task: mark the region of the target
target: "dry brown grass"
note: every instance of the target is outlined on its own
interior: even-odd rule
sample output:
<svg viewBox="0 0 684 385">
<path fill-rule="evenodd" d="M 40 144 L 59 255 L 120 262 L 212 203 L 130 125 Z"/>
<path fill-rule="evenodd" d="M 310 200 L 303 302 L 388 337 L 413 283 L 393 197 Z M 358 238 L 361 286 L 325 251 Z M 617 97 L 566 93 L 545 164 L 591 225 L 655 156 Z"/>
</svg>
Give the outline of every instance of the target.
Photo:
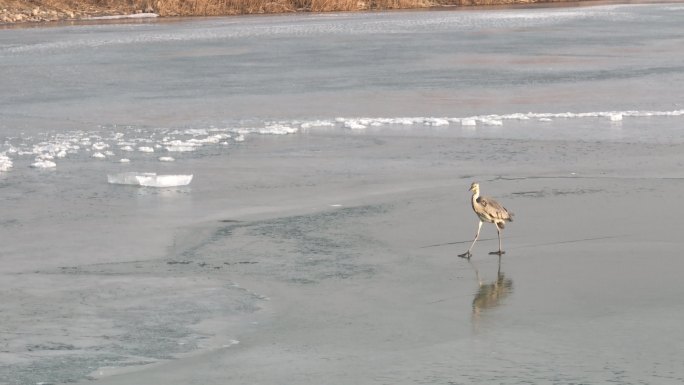
<svg viewBox="0 0 684 385">
<path fill-rule="evenodd" d="M 115 14 L 141 12 L 154 12 L 164 16 L 206 16 L 288 12 L 303 11 L 319 12 L 396 9 L 421 8 L 442 5 L 470 6 L 475 5 L 493 5 L 523 3 L 564 1 L 570 0 L 18 0 L 0 0 L 0 5 L 24 4 L 26 8 L 39 6 L 66 12 L 75 12 L 77 16 L 82 15 Z"/>
<path fill-rule="evenodd" d="M 163 16 L 182 15 L 192 16 L 199 15 L 205 16 L 220 15 L 251 14 L 258 13 L 278 13 L 295 11 L 296 9 L 292 1 L 288 0 L 156 0 L 152 6 L 155 12 Z"/>
</svg>

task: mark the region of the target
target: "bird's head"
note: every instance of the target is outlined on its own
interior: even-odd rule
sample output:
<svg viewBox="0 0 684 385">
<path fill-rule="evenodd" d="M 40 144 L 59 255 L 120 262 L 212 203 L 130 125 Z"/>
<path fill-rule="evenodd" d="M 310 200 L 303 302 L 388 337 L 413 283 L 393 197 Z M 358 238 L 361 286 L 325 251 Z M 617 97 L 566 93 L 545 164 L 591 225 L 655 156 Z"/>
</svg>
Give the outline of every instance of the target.
<svg viewBox="0 0 684 385">
<path fill-rule="evenodd" d="M 479 184 L 477 182 L 473 182 L 470 187 L 469 191 L 476 192 L 480 191 L 479 190 Z"/>
</svg>

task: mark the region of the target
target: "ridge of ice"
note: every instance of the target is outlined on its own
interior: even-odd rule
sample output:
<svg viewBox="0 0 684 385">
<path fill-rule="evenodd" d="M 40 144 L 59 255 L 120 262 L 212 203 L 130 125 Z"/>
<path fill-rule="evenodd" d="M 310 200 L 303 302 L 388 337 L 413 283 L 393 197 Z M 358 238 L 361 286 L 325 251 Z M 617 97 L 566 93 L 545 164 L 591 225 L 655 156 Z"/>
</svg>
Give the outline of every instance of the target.
<svg viewBox="0 0 684 385">
<path fill-rule="evenodd" d="M 131 160 L 145 152 L 156 153 L 174 153 L 195 151 L 205 147 L 232 149 L 231 144 L 245 141 L 247 136 L 256 134 L 271 135 L 295 134 L 304 130 L 325 129 L 329 128 L 359 130 L 375 127 L 385 127 L 400 129 L 404 127 L 449 127 L 467 129 L 479 126 L 501 126 L 512 120 L 517 121 L 532 120 L 536 122 L 549 122 L 564 119 L 603 119 L 609 123 L 619 123 L 623 120 L 638 118 L 667 117 L 681 119 L 684 115 L 684 109 L 672 110 L 626 110 L 571 112 L 522 112 L 449 117 L 340 117 L 316 120 L 288 120 L 249 122 L 247 127 L 238 123 L 234 126 L 179 129 L 128 126 L 124 128 L 102 126 L 96 131 L 71 131 L 6 138 L 0 148 L 0 169 L 5 171 L 13 166 L 11 158 L 29 156 L 36 159 L 32 167 L 39 168 L 55 168 L 54 160 L 79 155 L 74 160 L 87 158 L 93 161 L 103 155 L 114 160 L 117 154 L 129 152 Z"/>
</svg>

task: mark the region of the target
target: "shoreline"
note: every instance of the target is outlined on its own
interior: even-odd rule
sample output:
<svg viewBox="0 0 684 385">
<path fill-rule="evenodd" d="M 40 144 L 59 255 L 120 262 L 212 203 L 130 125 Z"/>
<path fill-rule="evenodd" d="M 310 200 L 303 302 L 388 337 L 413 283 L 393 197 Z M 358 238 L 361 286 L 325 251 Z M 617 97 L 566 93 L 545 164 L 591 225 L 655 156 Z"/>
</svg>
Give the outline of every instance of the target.
<svg viewBox="0 0 684 385">
<path fill-rule="evenodd" d="M 78 6 L 54 6 L 48 1 L 19 2 L 12 0 L 0 0 L 0 28 L 15 26 L 32 26 L 53 25 L 57 23 L 114 22 L 146 21 L 157 18 L 166 19 L 181 17 L 213 17 L 300 13 L 367 12 L 398 10 L 432 10 L 436 11 L 460 9 L 464 10 L 481 9 L 494 10 L 492 9 L 567 7 L 593 6 L 613 4 L 676 3 L 680 1 L 646 0 L 499 0 L 482 2 L 474 1 L 466 3 L 462 1 L 452 3 L 448 2 L 429 2 L 417 4 L 413 6 L 362 6 L 352 9 L 315 10 L 310 8 L 298 8 L 294 9 L 285 7 L 260 9 L 254 11 L 209 13 L 195 12 L 172 12 L 156 9 L 152 6 L 140 7 L 134 6 L 106 7 L 83 3 Z"/>
</svg>

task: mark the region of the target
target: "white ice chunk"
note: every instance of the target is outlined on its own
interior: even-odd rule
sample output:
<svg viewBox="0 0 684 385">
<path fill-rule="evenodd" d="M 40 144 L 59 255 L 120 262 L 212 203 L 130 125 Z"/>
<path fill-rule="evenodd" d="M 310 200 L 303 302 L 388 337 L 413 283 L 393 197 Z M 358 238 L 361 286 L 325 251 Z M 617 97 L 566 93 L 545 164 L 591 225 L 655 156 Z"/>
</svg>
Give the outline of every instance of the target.
<svg viewBox="0 0 684 385">
<path fill-rule="evenodd" d="M 298 128 L 285 125 L 277 124 L 266 126 L 266 127 L 257 131 L 261 134 L 283 135 L 290 134 L 298 132 Z"/>
<path fill-rule="evenodd" d="M 243 142 L 245 140 L 245 136 L 242 134 L 240 134 L 234 138 L 234 141 L 239 142 Z"/>
<path fill-rule="evenodd" d="M 130 159 L 124 158 L 123 158 L 118 161 L 121 163 L 130 163 Z"/>
<path fill-rule="evenodd" d="M 499 119 L 495 117 L 491 118 L 482 118 L 482 120 L 481 120 L 485 125 L 496 126 L 502 126 L 503 124 L 502 120 Z"/>
<path fill-rule="evenodd" d="M 186 129 L 183 133 L 187 135 L 200 136 L 208 135 L 208 131 L 205 129 Z"/>
<path fill-rule="evenodd" d="M 156 173 L 126 172 L 125 173 L 113 174 L 107 174 L 108 183 L 113 184 L 137 185 L 149 187 L 168 187 L 183 186 L 188 185 L 191 181 L 194 175 L 157 175 Z"/>
<path fill-rule="evenodd" d="M 162 157 L 158 157 L 159 161 L 166 162 L 172 162 L 176 160 L 172 157 L 168 156 L 164 156 Z"/>
<path fill-rule="evenodd" d="M 143 152 L 151 153 L 154 152 L 154 148 L 146 146 L 140 146 L 142 147 L 138 147 L 138 151 Z"/>
<path fill-rule="evenodd" d="M 103 154 L 104 153 L 99 152 L 94 153 L 91 157 L 94 158 L 103 159 L 107 157 Z"/>
<path fill-rule="evenodd" d="M 139 176 L 156 176 L 156 173 L 151 173 L 129 172 L 114 174 L 108 174 L 107 177 L 108 183 L 113 184 L 136 185 L 140 184 L 137 178 Z"/>
<path fill-rule="evenodd" d="M 131 152 L 134 151 L 134 148 L 129 145 L 125 145 L 119 148 L 121 149 L 119 150 Z"/>
<path fill-rule="evenodd" d="M 103 149 L 109 148 L 109 145 L 105 143 L 101 142 L 97 142 L 92 145 L 92 149 L 98 151 L 105 150 Z"/>
<path fill-rule="evenodd" d="M 441 118 L 429 118 L 425 120 L 426 125 L 435 126 L 445 126 L 449 125 L 449 121 L 447 119 Z"/>
<path fill-rule="evenodd" d="M 396 118 L 398 119 L 394 119 L 393 123 L 403 125 L 411 125 L 415 124 L 415 119 L 411 118 Z"/>
<path fill-rule="evenodd" d="M 623 115 L 619 113 L 612 113 L 614 114 L 610 114 L 609 117 L 611 121 L 622 121 L 623 119 Z"/>
<path fill-rule="evenodd" d="M 9 170 L 13 165 L 13 163 L 9 157 L 4 153 L 0 153 L 0 172 L 4 172 Z"/>
<path fill-rule="evenodd" d="M 476 120 L 471 118 L 465 118 L 461 120 L 462 127 L 463 126 L 476 126 Z"/>
<path fill-rule="evenodd" d="M 301 123 L 300 127 L 303 129 L 308 129 L 314 127 L 329 127 L 334 126 L 334 123 L 328 120 L 317 120 L 315 121 L 310 121 Z"/>
<path fill-rule="evenodd" d="M 33 168 L 55 168 L 57 164 L 49 160 L 43 159 L 38 158 L 31 166 Z"/>
<path fill-rule="evenodd" d="M 172 140 L 164 143 L 166 147 L 165 147 L 167 151 L 172 152 L 186 152 L 195 151 L 200 144 L 196 143 L 196 142 L 176 140 Z"/>
<path fill-rule="evenodd" d="M 166 147 L 167 152 L 188 152 L 195 151 L 197 147 L 195 146 L 185 145 L 187 146 L 179 145 L 171 145 Z"/>
<path fill-rule="evenodd" d="M 191 181 L 194 175 L 190 174 L 191 175 L 154 175 L 156 176 L 142 175 L 136 177 L 136 178 L 141 186 L 152 187 L 168 187 L 183 186 L 188 185 Z"/>
<path fill-rule="evenodd" d="M 363 120 L 348 120 L 344 122 L 344 126 L 353 130 L 360 130 L 365 129 L 368 127 L 367 126 L 363 124 Z"/>
</svg>

